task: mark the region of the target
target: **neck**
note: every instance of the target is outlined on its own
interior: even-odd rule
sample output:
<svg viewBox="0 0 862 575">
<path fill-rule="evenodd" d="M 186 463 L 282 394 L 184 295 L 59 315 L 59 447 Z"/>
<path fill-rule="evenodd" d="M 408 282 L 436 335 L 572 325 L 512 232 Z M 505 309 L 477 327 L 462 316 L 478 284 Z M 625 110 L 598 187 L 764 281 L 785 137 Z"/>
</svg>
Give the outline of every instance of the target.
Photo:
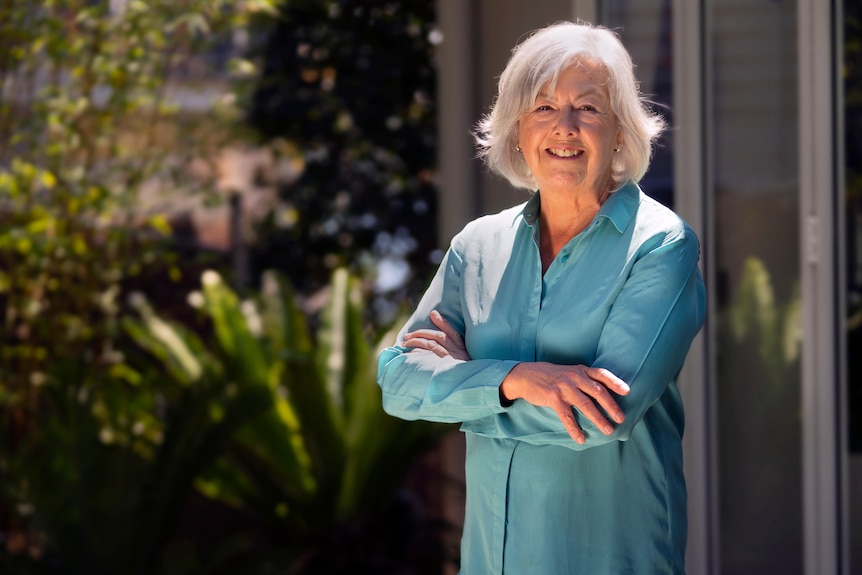
<svg viewBox="0 0 862 575">
<path fill-rule="evenodd" d="M 584 230 L 588 226 L 610 194 L 609 190 L 598 196 L 594 195 L 566 196 L 550 193 L 541 192 L 541 206 L 539 216 L 540 232 L 540 251 L 544 273 L 561 249 L 573 238 Z"/>
<path fill-rule="evenodd" d="M 542 232 L 555 236 L 559 236 L 565 243 L 580 232 L 590 223 L 610 194 L 609 189 L 600 194 L 588 194 L 579 195 L 546 193 L 543 189 L 541 195 L 540 222 L 542 226 Z"/>
</svg>

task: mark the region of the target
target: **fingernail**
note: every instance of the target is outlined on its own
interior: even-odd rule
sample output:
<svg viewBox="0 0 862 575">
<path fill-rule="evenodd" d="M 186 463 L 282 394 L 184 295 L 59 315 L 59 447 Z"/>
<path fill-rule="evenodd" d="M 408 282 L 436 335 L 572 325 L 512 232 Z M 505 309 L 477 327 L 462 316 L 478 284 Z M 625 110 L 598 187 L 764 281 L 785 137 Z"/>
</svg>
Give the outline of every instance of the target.
<svg viewBox="0 0 862 575">
<path fill-rule="evenodd" d="M 609 425 L 605 426 L 603 428 L 604 433 L 609 435 L 610 434 L 613 432 L 613 427 Z"/>
<path fill-rule="evenodd" d="M 624 420 L 625 419 L 624 414 L 620 413 L 615 416 L 615 421 L 619 423 L 622 423 Z"/>
</svg>

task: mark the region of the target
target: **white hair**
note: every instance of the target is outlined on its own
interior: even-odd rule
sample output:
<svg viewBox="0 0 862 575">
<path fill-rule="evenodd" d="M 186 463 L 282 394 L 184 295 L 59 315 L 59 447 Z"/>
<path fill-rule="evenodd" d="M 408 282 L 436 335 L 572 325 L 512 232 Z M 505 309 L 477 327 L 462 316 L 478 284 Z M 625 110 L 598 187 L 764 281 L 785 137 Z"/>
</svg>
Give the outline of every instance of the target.
<svg viewBox="0 0 862 575">
<path fill-rule="evenodd" d="M 619 124 L 621 138 L 611 166 L 613 190 L 629 179 L 639 181 L 647 171 L 654 142 L 665 128 L 665 121 L 650 109 L 648 102 L 640 93 L 631 57 L 615 33 L 606 28 L 585 23 L 560 22 L 536 31 L 515 47 L 498 83 L 498 93 L 490 112 L 479 122 L 475 135 L 479 155 L 493 171 L 507 179 L 513 186 L 535 190 L 538 184 L 517 148 L 518 126 L 522 114 L 533 105 L 543 87 L 553 90 L 561 72 L 568 67 L 579 63 L 597 67 L 607 72 L 610 104 Z"/>
</svg>

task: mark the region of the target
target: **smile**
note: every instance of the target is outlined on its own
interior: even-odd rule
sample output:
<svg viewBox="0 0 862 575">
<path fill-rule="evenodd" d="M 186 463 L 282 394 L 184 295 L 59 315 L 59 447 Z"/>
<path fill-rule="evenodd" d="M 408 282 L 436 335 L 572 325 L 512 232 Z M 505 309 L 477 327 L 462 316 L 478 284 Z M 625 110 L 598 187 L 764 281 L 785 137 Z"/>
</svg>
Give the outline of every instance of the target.
<svg viewBox="0 0 862 575">
<path fill-rule="evenodd" d="M 551 148 L 546 149 L 550 154 L 558 157 L 567 158 L 572 157 L 579 156 L 584 152 L 581 150 L 565 149 Z"/>
</svg>

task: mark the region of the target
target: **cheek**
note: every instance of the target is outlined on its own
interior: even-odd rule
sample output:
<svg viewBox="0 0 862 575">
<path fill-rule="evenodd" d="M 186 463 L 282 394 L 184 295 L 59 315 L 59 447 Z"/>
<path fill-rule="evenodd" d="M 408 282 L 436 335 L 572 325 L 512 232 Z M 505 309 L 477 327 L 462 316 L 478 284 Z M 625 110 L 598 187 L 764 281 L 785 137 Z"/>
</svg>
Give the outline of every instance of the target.
<svg viewBox="0 0 862 575">
<path fill-rule="evenodd" d="M 603 124 L 596 127 L 596 132 L 597 140 L 595 141 L 601 142 L 602 147 L 611 149 L 615 148 L 618 137 L 615 127 L 610 125 Z"/>
<path fill-rule="evenodd" d="M 524 115 L 522 115 L 517 122 L 516 127 L 516 133 L 519 139 L 525 136 L 529 129 L 530 122 L 528 118 Z"/>
<path fill-rule="evenodd" d="M 519 123 L 518 136 L 518 140 L 523 146 L 535 138 L 536 131 L 535 127 L 532 123 L 523 121 Z"/>
</svg>

